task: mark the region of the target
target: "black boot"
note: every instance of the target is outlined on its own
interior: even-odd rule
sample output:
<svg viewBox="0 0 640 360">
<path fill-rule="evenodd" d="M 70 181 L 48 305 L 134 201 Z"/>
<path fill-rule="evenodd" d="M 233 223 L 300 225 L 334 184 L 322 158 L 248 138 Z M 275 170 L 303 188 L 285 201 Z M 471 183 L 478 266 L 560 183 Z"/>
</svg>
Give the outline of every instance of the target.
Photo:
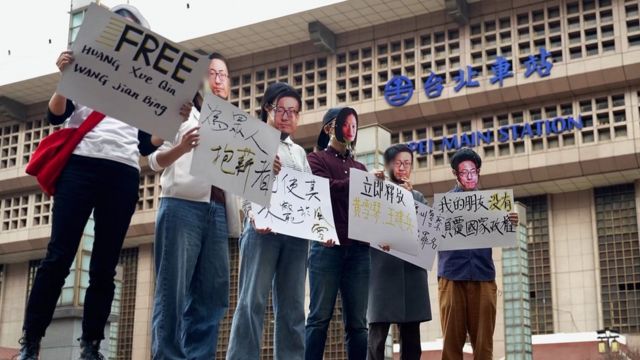
<svg viewBox="0 0 640 360">
<path fill-rule="evenodd" d="M 20 351 L 17 357 L 18 360 L 38 360 L 39 353 L 40 349 L 40 344 L 41 338 L 30 338 L 24 333 L 23 336 L 19 341 L 20 346 Z"/>
<path fill-rule="evenodd" d="M 80 344 L 81 352 L 79 360 L 107 360 L 99 351 L 100 347 L 100 340 L 95 340 L 91 341 L 80 338 Z"/>
</svg>

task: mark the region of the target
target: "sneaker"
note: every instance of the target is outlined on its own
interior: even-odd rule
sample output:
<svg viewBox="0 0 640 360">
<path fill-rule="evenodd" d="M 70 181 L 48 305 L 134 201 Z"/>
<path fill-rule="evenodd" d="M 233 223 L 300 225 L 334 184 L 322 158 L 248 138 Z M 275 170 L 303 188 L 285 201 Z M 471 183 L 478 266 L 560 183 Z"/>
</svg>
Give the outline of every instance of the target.
<svg viewBox="0 0 640 360">
<path fill-rule="evenodd" d="M 23 336 L 19 341 L 20 346 L 20 350 L 18 354 L 14 359 L 23 360 L 38 360 L 39 353 L 40 349 L 40 338 L 32 339 L 27 338 L 24 334 Z"/>
<path fill-rule="evenodd" d="M 99 351 L 100 347 L 100 340 L 95 340 L 91 341 L 82 339 L 80 339 L 80 344 L 81 352 L 79 360 L 107 360 Z"/>
</svg>

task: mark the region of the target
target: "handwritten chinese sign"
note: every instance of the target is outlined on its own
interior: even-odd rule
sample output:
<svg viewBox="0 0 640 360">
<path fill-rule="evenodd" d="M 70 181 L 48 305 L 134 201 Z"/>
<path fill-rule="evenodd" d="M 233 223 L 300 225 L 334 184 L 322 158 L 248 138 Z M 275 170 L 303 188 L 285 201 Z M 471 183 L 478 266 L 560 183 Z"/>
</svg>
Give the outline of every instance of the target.
<svg viewBox="0 0 640 360">
<path fill-rule="evenodd" d="M 335 226 L 330 198 L 330 191 L 328 179 L 284 167 L 274 181 L 271 199 L 271 206 L 263 207 L 256 204 L 252 205 L 256 227 L 260 228 L 269 227 L 275 232 L 300 238 L 324 242 L 331 240 L 339 244 Z"/>
<path fill-rule="evenodd" d="M 57 92 L 70 99 L 141 129 L 166 139 L 173 139 L 180 125 L 179 109 L 185 103 L 191 101 L 200 86 L 208 65 L 208 60 L 194 52 L 97 5 L 90 4 L 76 39 L 71 49 L 76 60 L 64 69 Z"/>
<path fill-rule="evenodd" d="M 350 174 L 349 193 L 349 238 L 368 242 L 375 246 L 382 244 L 387 245 L 398 251 L 413 255 L 418 254 L 418 244 L 416 240 L 417 224 L 416 214 L 413 196 L 409 191 L 393 183 L 377 179 L 373 174 L 351 168 Z"/>
<path fill-rule="evenodd" d="M 417 218 L 417 226 L 418 224 L 417 235 L 418 251 L 416 255 L 410 255 L 393 249 L 389 250 L 389 254 L 427 270 L 431 270 L 433 266 L 439 245 L 442 239 L 441 234 L 436 231 L 436 225 L 444 223 L 444 218 L 436 211 L 431 207 L 425 204 L 419 202 L 415 202 Z"/>
<path fill-rule="evenodd" d="M 212 94 L 206 94 L 199 119 L 200 127 L 200 145 L 195 148 L 190 173 L 195 177 L 200 177 L 207 180 L 211 184 L 263 206 L 268 206 L 272 192 L 274 177 L 272 169 L 280 140 L 280 132 L 257 119 L 250 116 L 243 111 L 220 98 Z"/>
<path fill-rule="evenodd" d="M 473 249 L 478 248 L 509 247 L 515 246 L 516 236 L 516 226 L 509 221 L 508 214 L 514 212 L 513 190 L 493 190 L 489 191 L 458 192 L 435 194 L 434 199 L 434 207 L 445 220 L 436 224 L 435 231 L 440 232 L 442 239 L 439 250 Z"/>
</svg>

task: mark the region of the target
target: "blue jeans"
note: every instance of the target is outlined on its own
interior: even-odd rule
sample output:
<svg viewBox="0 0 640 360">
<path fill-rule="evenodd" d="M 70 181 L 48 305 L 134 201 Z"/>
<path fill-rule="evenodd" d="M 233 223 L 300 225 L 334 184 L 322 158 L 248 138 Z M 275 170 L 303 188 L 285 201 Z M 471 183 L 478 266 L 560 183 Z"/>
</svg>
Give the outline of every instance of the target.
<svg viewBox="0 0 640 360">
<path fill-rule="evenodd" d="M 338 291 L 341 293 L 343 312 L 343 321 L 346 333 L 345 337 L 348 359 L 353 360 L 365 360 L 367 355 L 367 322 L 366 315 L 367 311 L 370 269 L 370 260 L 369 245 L 355 243 L 350 246 L 337 246 L 328 248 L 319 243 L 314 242 L 311 247 L 309 259 L 310 311 L 306 326 L 306 337 L 305 360 L 322 360 L 324 351 L 328 328 L 332 317 Z"/>
<path fill-rule="evenodd" d="M 306 265 L 308 250 L 308 241 L 280 234 L 260 235 L 245 221 L 245 228 L 240 240 L 240 263 L 238 304 L 234 315 L 227 355 L 227 359 L 250 360 L 259 359 L 265 311 L 268 301 L 269 292 L 273 287 L 273 305 L 275 317 L 275 331 L 274 358 L 278 360 L 302 360 L 304 356 L 304 312 Z"/>
<path fill-rule="evenodd" d="M 215 359 L 219 324 L 228 307 L 229 297 L 229 264 L 227 223 L 224 205 L 216 202 L 207 203 L 190 201 L 174 198 L 161 198 L 156 225 L 155 256 L 156 284 L 152 324 L 152 343 L 153 359 Z"/>
</svg>

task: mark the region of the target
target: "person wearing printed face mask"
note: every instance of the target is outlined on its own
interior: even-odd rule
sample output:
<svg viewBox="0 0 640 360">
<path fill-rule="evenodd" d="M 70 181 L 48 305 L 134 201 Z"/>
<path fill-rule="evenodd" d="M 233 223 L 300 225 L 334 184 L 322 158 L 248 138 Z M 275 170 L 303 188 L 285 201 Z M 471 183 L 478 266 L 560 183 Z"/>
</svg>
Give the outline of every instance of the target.
<svg viewBox="0 0 640 360">
<path fill-rule="evenodd" d="M 475 360 L 493 360 L 493 337 L 496 316 L 497 288 L 495 280 L 495 269 L 492 257 L 492 249 L 481 249 L 438 251 L 438 282 L 441 325 L 443 336 L 442 360 L 458 360 L 463 358 L 463 347 L 468 333 L 470 338 Z M 451 158 L 452 172 L 456 179 L 456 185 L 450 192 L 478 191 L 482 160 L 476 152 L 468 148 L 461 148 Z M 518 213 L 511 213 L 508 217 L 515 227 L 518 223 Z"/>
<path fill-rule="evenodd" d="M 162 172 L 160 203 L 157 214 L 154 247 L 154 260 L 156 279 L 152 320 L 152 336 L 151 347 L 153 359 L 211 359 L 215 356 L 220 322 L 228 309 L 229 297 L 229 238 L 238 238 L 240 233 L 239 201 L 236 196 L 211 185 L 204 180 L 190 175 L 194 149 L 199 145 L 199 103 L 201 99 L 195 98 L 196 105 L 187 121 L 182 123 L 173 141 L 167 141 L 148 159 L 151 170 Z M 222 55 L 215 52 L 209 55 L 209 66 L 207 86 L 211 86 L 211 92 L 226 101 L 230 86 L 226 61 Z"/>
<path fill-rule="evenodd" d="M 104 328 L 110 313 L 115 288 L 114 279 L 122 245 L 138 200 L 140 172 L 139 157 L 151 154 L 162 144 L 162 139 L 154 137 L 110 116 L 105 116 L 92 130 L 87 133 L 76 147 L 57 180 L 53 206 L 51 237 L 45 258 L 39 266 L 28 300 L 23 327 L 24 335 L 20 341 L 21 347 L 18 357 L 22 360 L 36 360 L 39 356 L 40 342 L 52 319 L 61 290 L 77 253 L 84 229 L 93 211 L 95 230 L 89 273 L 89 283 L 84 300 L 84 310 L 80 343 L 80 360 L 105 359 L 99 350 L 101 341 L 104 337 Z M 48 104 L 47 118 L 50 123 L 56 125 L 66 122 L 66 127 L 77 128 L 94 113 L 93 109 L 54 92 Z M 149 24 L 135 7 L 128 5 L 119 5 L 110 10 L 148 29 Z M 72 51 L 65 51 L 59 57 L 56 64 L 60 71 L 74 63 Z M 182 105 L 177 121 L 186 119 L 191 109 L 191 103 Z"/>
<path fill-rule="evenodd" d="M 345 143 L 353 144 L 355 142 L 357 133 L 357 123 L 355 115 L 351 114 L 346 117 L 344 122 L 341 127 L 342 136 Z"/>
<path fill-rule="evenodd" d="M 366 317 L 368 296 L 370 265 L 369 244 L 348 239 L 349 173 L 352 167 L 366 172 L 366 167 L 354 159 L 353 152 L 357 138 L 357 114 L 354 109 L 346 107 L 329 109 L 323 119 L 323 125 L 317 144 L 319 150 L 308 155 L 309 164 L 314 175 L 328 178 L 330 183 L 330 194 L 335 223 L 340 246 L 336 246 L 332 240 L 325 243 L 312 242 L 309 256 L 310 310 L 307 320 L 306 329 L 305 360 L 322 360 L 328 329 L 339 290 L 342 298 L 347 353 L 350 360 L 365 360 L 367 353 L 367 321 Z"/>
<path fill-rule="evenodd" d="M 397 324 L 400 332 L 400 351 L 402 360 L 419 360 L 422 354 L 420 338 L 420 322 L 431 321 L 431 314 L 428 287 L 428 279 L 426 270 L 389 254 L 385 253 L 391 249 L 389 245 L 379 245 L 380 251 L 371 251 L 371 270 L 369 294 L 369 305 L 367 317 L 369 324 L 368 353 L 368 360 L 384 360 L 385 354 L 386 340 L 391 323 Z M 401 186 L 411 192 L 415 201 L 427 204 L 424 195 L 418 191 L 413 189 L 410 179 L 413 161 L 413 153 L 407 145 L 403 144 L 390 146 L 384 153 L 385 170 L 389 175 L 390 181 Z M 385 180 L 385 171 L 380 171 L 375 174 L 379 179 Z"/>
<path fill-rule="evenodd" d="M 273 305 L 275 318 L 274 357 L 278 360 L 302 360 L 304 356 L 304 311 L 306 264 L 308 249 L 308 240 L 272 232 L 270 228 L 257 228 L 254 221 L 254 214 L 249 201 L 244 201 L 245 225 L 240 241 L 240 269 L 237 307 L 234 314 L 227 355 L 227 360 L 259 359 L 260 353 L 265 309 L 268 303 L 269 292 L 273 290 Z M 262 117 L 271 126 L 279 130 L 282 134 L 278 152 L 283 166 L 299 171 L 311 173 L 304 149 L 292 141 L 291 136 L 295 134 L 298 124 L 302 102 L 298 93 L 286 83 L 274 83 L 268 87 L 263 97 Z"/>
</svg>

